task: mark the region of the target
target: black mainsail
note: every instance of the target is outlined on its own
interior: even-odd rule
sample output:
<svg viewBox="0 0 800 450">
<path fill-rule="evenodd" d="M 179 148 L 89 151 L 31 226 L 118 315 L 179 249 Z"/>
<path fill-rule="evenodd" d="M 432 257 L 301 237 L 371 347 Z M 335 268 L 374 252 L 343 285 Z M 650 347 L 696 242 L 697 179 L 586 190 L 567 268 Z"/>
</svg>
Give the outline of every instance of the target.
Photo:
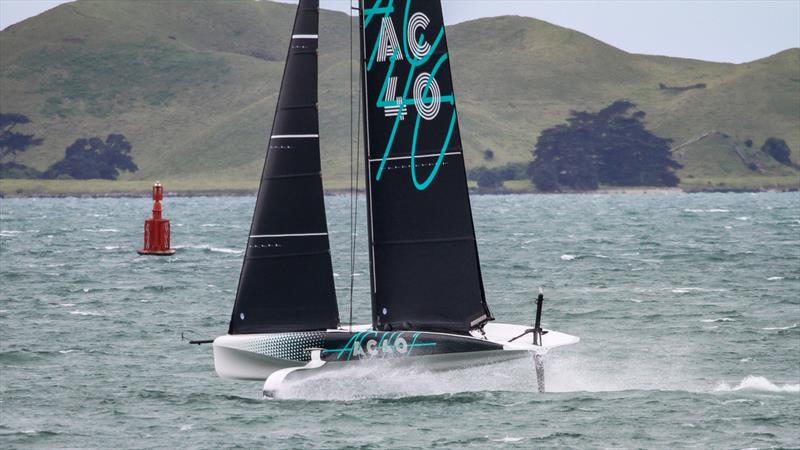
<svg viewBox="0 0 800 450">
<path fill-rule="evenodd" d="M 363 96 L 365 115 L 368 219 L 370 246 L 373 324 L 376 330 L 424 330 L 466 333 L 492 319 L 485 299 L 469 198 L 441 5 L 439 0 L 361 0 L 360 17 Z"/>
<path fill-rule="evenodd" d="M 339 327 L 339 318 L 334 285 L 321 176 L 317 98 L 318 5 L 318 0 L 300 0 L 297 11 L 269 144 L 229 330 L 233 334 L 318 330 Z"/>
</svg>

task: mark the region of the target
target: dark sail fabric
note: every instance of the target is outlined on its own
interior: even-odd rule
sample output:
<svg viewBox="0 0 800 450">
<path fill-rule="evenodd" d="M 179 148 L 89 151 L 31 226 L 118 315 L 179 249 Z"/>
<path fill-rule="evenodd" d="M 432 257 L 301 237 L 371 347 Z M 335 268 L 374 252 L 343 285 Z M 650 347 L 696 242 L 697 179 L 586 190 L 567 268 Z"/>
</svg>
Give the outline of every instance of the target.
<svg viewBox="0 0 800 450">
<path fill-rule="evenodd" d="M 326 221 L 320 161 L 317 96 L 318 0 L 300 0 L 298 8 L 268 149 L 229 330 L 230 334 L 317 330 L 337 327 L 339 323 Z"/>
<path fill-rule="evenodd" d="M 364 93 L 367 166 L 368 221 L 370 238 L 373 326 L 380 330 L 426 330 L 464 333 L 492 319 L 486 304 L 470 205 L 441 6 L 439 0 L 362 0 L 361 5 L 361 47 Z"/>
</svg>

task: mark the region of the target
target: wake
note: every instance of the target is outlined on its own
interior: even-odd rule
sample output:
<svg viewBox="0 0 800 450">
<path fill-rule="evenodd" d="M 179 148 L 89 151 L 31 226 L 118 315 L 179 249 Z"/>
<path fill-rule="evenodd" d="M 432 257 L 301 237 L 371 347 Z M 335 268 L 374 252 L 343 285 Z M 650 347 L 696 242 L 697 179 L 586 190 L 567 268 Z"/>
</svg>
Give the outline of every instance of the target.
<svg viewBox="0 0 800 450">
<path fill-rule="evenodd" d="M 312 374 L 296 379 L 288 379 L 275 395 L 277 399 L 332 401 L 352 401 L 374 399 L 400 399 L 410 397 L 428 397 L 474 393 L 481 395 L 492 392 L 517 392 L 538 395 L 534 361 L 530 358 L 504 362 L 485 366 L 446 371 L 431 371 L 422 366 L 392 367 L 377 361 L 367 361 L 356 366 Z M 687 379 L 683 368 L 676 367 L 670 375 L 653 367 L 620 367 L 612 364 L 589 367 L 586 360 L 576 356 L 549 354 L 546 359 L 546 394 L 623 392 L 628 391 L 671 391 L 702 394 L 743 391 L 747 392 L 800 393 L 800 384 L 776 384 L 764 377 L 749 375 L 736 384 Z"/>
</svg>

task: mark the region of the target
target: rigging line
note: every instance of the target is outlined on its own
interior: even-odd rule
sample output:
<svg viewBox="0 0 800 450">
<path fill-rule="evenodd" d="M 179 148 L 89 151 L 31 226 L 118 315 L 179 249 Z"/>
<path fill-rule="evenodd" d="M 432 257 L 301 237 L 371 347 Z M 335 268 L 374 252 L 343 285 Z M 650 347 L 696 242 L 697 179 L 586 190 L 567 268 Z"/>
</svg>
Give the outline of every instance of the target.
<svg viewBox="0 0 800 450">
<path fill-rule="evenodd" d="M 355 259 L 357 244 L 358 197 L 358 193 L 360 172 L 360 159 L 361 115 L 362 108 L 361 101 L 361 89 L 360 80 L 356 91 L 356 95 L 352 96 L 353 77 L 354 73 L 353 68 L 353 30 L 359 31 L 361 28 L 353 26 L 355 21 L 351 20 L 351 31 L 350 35 L 351 43 L 350 49 L 351 53 L 351 93 L 350 104 L 352 109 L 352 103 L 354 99 L 358 102 L 356 118 L 356 142 L 354 156 L 351 160 L 351 172 L 353 172 L 353 166 L 355 166 L 354 176 L 351 182 L 351 206 L 352 210 L 351 223 L 352 230 L 351 235 L 351 259 L 350 282 L 350 331 L 352 331 L 353 321 L 353 310 L 355 267 Z M 355 20 L 360 21 L 360 15 L 357 15 Z M 361 62 L 358 60 L 359 70 Z"/>
<path fill-rule="evenodd" d="M 357 229 L 358 211 L 358 194 L 360 174 L 360 158 L 361 152 L 360 148 L 362 104 L 361 99 L 361 82 L 359 81 L 356 94 L 357 103 L 358 101 L 356 120 L 356 141 L 355 164 L 355 183 L 354 196 L 353 233 L 352 237 L 353 241 L 351 264 L 351 282 L 350 286 L 351 308 L 351 332 L 352 330 L 352 302 L 354 286 L 354 279 Z M 359 69 L 361 64 L 359 60 Z M 359 15 L 358 21 L 361 20 Z"/>
<path fill-rule="evenodd" d="M 353 27 L 352 10 L 350 16 L 351 15 L 349 32 L 350 46 L 349 50 L 350 52 L 349 74 L 350 80 L 349 112 L 350 146 L 350 267 L 349 313 L 349 331 L 352 332 L 353 320 L 353 295 L 354 273 L 355 242 L 354 197 L 354 157 L 353 134 L 353 59 Z M 350 3 L 352 8 L 352 0 Z"/>
</svg>

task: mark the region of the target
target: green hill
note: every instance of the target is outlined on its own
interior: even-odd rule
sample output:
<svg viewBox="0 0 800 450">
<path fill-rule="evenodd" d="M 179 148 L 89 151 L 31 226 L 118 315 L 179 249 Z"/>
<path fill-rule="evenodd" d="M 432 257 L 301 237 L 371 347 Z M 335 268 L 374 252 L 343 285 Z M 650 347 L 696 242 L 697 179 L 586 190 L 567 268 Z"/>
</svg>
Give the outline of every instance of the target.
<svg viewBox="0 0 800 450">
<path fill-rule="evenodd" d="M 256 188 L 259 177 L 295 6 L 262 1 L 236 1 L 128 0 L 124 1 L 78 0 L 0 31 L 0 111 L 26 114 L 34 122 L 22 129 L 45 138 L 45 143 L 19 156 L 18 161 L 41 170 L 63 157 L 64 148 L 78 138 L 120 132 L 134 144 L 133 157 L 141 170 L 121 177 L 126 183 L 92 183 L 96 190 L 125 189 L 157 179 L 185 189 Z M 541 130 L 563 122 L 570 110 L 597 110 L 620 98 L 632 100 L 647 114 L 648 126 L 661 136 L 672 138 L 676 145 L 713 131 L 728 137 L 701 139 L 675 153 L 685 167 L 679 174 L 687 186 L 797 186 L 799 171 L 765 160 L 753 171 L 737 157 L 736 146 L 751 138 L 757 149 L 770 135 L 787 140 L 794 161 L 800 161 L 800 49 L 793 49 L 750 63 L 734 65 L 627 53 L 580 33 L 526 17 L 498 17 L 465 22 L 447 29 L 468 166 L 486 165 L 482 152 L 489 147 L 495 154 L 491 166 L 527 160 Z M 348 123 L 349 21 L 345 14 L 325 11 L 321 14 L 320 87 L 323 165 L 327 188 L 343 188 L 349 181 Z M 3 191 L 18 189 L 77 189 L 77 183 L 5 181 Z M 704 88 L 675 89 L 703 83 Z"/>
</svg>

